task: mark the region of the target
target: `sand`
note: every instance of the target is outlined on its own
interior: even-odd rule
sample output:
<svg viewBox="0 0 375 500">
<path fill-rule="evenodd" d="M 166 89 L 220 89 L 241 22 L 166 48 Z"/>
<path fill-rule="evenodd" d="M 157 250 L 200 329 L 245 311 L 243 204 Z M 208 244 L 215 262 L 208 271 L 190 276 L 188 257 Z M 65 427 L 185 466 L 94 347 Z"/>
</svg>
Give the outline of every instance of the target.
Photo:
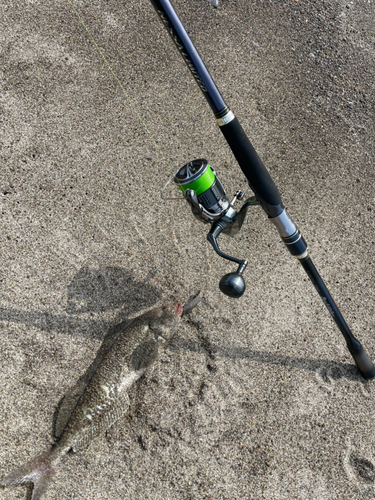
<svg viewBox="0 0 375 500">
<path fill-rule="evenodd" d="M 291 257 L 259 206 L 250 210 L 241 233 L 233 239 L 220 237 L 221 249 L 248 262 L 246 295 L 236 301 L 223 296 L 217 286 L 222 275 L 236 269 L 213 252 L 205 238 L 208 228 L 194 219 L 185 201 L 161 200 L 160 190 L 174 171 L 192 158 L 206 158 L 217 171 L 230 196 L 247 185 L 194 80 L 148 1 L 72 1 L 151 134 L 146 130 L 66 0 L 2 0 L 0 7 L 0 68 L 1 224 L 0 477 L 45 449 L 51 443 L 53 417 L 59 401 L 91 363 L 105 335 L 128 318 L 167 300 L 184 300 L 201 288 L 204 300 L 182 323 L 176 337 L 152 371 L 133 388 L 131 413 L 83 453 L 72 455 L 52 480 L 44 499 L 240 500 L 372 500 L 375 496 L 375 385 L 361 379 L 341 335 L 298 262 Z M 203 0 L 174 0 L 175 7 L 229 106 L 236 114 L 281 191 L 284 204 L 308 243 L 312 258 L 348 322 L 369 353 L 375 360 L 374 215 L 375 208 L 374 133 L 374 2 L 221 0 L 217 11 Z M 0 490 L 0 499 L 27 499 L 26 487 Z"/>
</svg>

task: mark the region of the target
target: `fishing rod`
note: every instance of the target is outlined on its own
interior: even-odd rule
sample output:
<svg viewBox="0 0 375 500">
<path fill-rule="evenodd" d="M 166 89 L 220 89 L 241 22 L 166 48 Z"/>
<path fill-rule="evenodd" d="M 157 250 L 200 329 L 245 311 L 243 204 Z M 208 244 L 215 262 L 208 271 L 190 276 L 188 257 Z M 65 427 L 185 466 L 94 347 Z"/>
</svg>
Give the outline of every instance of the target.
<svg viewBox="0 0 375 500">
<path fill-rule="evenodd" d="M 234 209 L 235 201 L 244 199 L 244 193 L 238 191 L 230 202 L 216 173 L 205 159 L 195 159 L 182 166 L 174 176 L 174 181 L 188 202 L 194 215 L 198 220 L 211 225 L 207 238 L 213 248 L 220 257 L 238 264 L 237 270 L 222 277 L 219 284 L 220 290 L 229 297 L 238 298 L 242 296 L 246 287 L 243 275 L 248 262 L 225 254 L 220 250 L 217 240 L 221 233 L 233 236 L 239 232 L 250 206 L 257 205 L 261 206 L 271 223 L 273 223 L 291 254 L 298 259 L 323 301 L 333 319 L 346 340 L 347 346 L 362 376 L 366 379 L 375 378 L 375 366 L 360 343 L 353 335 L 313 263 L 310 256 L 306 242 L 298 228 L 291 219 L 282 203 L 280 194 L 273 180 L 250 142 L 237 118 L 227 106 L 169 0 L 150 0 L 160 18 L 197 83 L 213 112 L 219 127 L 233 153 L 255 196 L 248 198 L 239 210 Z M 217 5 L 216 0 L 210 0 L 213 5 Z"/>
</svg>

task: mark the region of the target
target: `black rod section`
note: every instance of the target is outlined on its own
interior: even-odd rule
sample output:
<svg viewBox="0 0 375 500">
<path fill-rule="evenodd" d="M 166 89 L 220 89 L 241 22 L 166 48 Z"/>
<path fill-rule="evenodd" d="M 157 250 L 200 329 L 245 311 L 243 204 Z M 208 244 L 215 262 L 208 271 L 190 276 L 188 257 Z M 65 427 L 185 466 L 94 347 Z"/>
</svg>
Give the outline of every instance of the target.
<svg viewBox="0 0 375 500">
<path fill-rule="evenodd" d="M 226 112 L 226 106 L 224 101 L 214 82 L 197 51 L 171 4 L 168 0 L 150 0 L 153 6 L 158 14 L 185 62 L 190 70 L 198 85 L 215 115 L 219 115 Z"/>
<path fill-rule="evenodd" d="M 185 62 L 193 75 L 198 85 L 215 115 L 220 128 L 240 167 L 247 179 L 251 188 L 269 217 L 277 217 L 283 210 L 280 194 L 275 184 L 234 114 L 229 110 L 203 62 L 171 4 L 169 0 L 150 0 Z"/>
<path fill-rule="evenodd" d="M 310 258 L 305 259 L 301 264 L 323 301 L 336 324 L 345 338 L 348 348 L 355 361 L 360 372 L 365 379 L 370 379 L 375 378 L 375 368 L 371 360 L 363 348 L 359 341 L 355 338 L 344 319 L 325 285 L 322 279 Z"/>
</svg>

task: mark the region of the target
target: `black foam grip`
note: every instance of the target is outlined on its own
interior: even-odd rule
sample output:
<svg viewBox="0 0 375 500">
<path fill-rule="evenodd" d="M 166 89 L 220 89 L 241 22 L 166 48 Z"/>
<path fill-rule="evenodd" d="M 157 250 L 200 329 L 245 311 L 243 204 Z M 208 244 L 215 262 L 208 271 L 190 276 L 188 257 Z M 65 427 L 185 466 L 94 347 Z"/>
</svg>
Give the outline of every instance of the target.
<svg viewBox="0 0 375 500">
<path fill-rule="evenodd" d="M 281 201 L 281 196 L 276 186 L 271 177 L 242 128 L 237 118 L 234 118 L 232 121 L 220 128 L 232 151 L 241 169 L 248 180 L 251 188 L 269 215 L 274 217 L 278 215 L 282 212 Z"/>
</svg>

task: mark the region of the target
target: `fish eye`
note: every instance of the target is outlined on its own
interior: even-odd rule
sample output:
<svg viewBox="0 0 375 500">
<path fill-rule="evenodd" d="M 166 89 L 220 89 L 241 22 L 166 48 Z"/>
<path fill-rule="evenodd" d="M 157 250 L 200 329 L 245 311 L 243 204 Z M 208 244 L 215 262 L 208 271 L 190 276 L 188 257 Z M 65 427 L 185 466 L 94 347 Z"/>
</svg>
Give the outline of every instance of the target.
<svg viewBox="0 0 375 500">
<path fill-rule="evenodd" d="M 168 307 L 163 307 L 163 312 L 166 313 L 168 312 Z"/>
</svg>

